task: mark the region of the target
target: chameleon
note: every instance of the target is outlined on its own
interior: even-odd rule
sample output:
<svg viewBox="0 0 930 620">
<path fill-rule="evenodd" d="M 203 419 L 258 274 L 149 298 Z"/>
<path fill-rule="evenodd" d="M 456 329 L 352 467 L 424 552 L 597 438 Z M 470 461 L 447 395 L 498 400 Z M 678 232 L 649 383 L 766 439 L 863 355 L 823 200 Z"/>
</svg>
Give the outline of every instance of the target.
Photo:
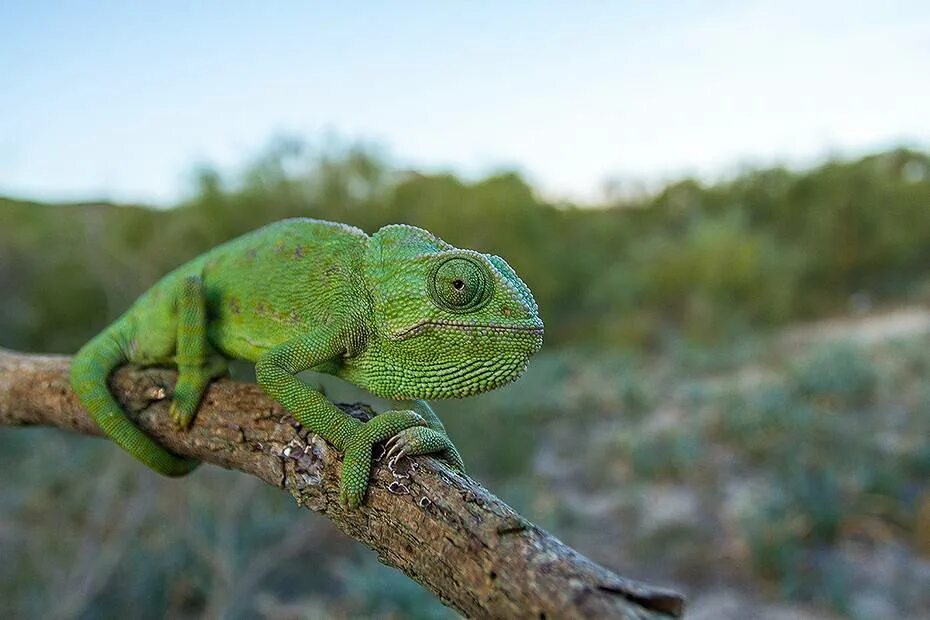
<svg viewBox="0 0 930 620">
<path fill-rule="evenodd" d="M 388 224 L 370 235 L 350 225 L 307 218 L 280 220 L 222 244 L 171 271 L 138 298 L 129 309 L 79 350 L 72 363 L 71 384 L 82 405 L 110 439 L 151 469 L 168 476 L 182 476 L 192 471 L 200 462 L 170 452 L 133 424 L 109 391 L 107 380 L 113 370 L 124 363 L 177 367 L 178 375 L 168 412 L 178 432 L 190 428 L 209 381 L 227 374 L 230 358 L 254 362 L 257 384 L 303 425 L 344 454 L 338 500 L 350 510 L 362 505 L 369 482 L 374 446 L 383 442 L 389 458 L 433 453 L 458 471 L 465 471 L 461 457 L 428 400 L 467 397 L 505 385 L 523 375 L 530 357 L 542 347 L 544 328 L 533 294 L 505 260 L 497 256 L 452 246 L 426 230 L 406 224 Z M 397 404 L 362 423 L 328 401 L 324 394 L 295 376 L 306 370 L 332 374 Z"/>
</svg>

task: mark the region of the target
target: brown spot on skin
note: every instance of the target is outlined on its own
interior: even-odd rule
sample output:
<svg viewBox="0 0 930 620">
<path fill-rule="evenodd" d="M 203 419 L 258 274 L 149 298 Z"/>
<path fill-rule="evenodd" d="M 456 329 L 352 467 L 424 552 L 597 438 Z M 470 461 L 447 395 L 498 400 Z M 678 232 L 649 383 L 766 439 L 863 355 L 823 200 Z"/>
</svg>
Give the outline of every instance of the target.
<svg viewBox="0 0 930 620">
<path fill-rule="evenodd" d="M 270 307 L 265 302 L 261 301 L 256 304 L 255 309 L 256 314 L 260 316 L 264 316 L 270 313 Z"/>
<path fill-rule="evenodd" d="M 302 258 L 304 254 L 303 249 L 302 247 L 298 246 L 299 247 L 295 248 L 294 255 L 296 259 Z"/>
<path fill-rule="evenodd" d="M 229 299 L 229 306 L 232 313 L 237 315 L 241 313 L 241 307 L 240 300 L 235 297 Z"/>
<path fill-rule="evenodd" d="M 511 316 L 513 311 L 510 307 L 506 305 L 502 305 L 500 309 L 502 314 L 507 317 Z"/>
</svg>

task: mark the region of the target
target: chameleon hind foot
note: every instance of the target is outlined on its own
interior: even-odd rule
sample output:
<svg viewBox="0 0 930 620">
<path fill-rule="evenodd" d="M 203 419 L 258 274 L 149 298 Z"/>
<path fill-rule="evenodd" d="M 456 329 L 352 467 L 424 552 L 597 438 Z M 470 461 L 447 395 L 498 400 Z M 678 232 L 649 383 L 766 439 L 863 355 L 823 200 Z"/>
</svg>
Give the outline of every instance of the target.
<svg viewBox="0 0 930 620">
<path fill-rule="evenodd" d="M 425 427 L 426 421 L 415 411 L 401 410 L 381 413 L 358 427 L 354 434 L 346 441 L 342 470 L 340 494 L 340 503 L 347 508 L 354 509 L 361 505 L 367 490 L 372 464 L 373 446 L 411 427 Z"/>
<path fill-rule="evenodd" d="M 169 414 L 172 421 L 172 427 L 177 431 L 184 431 L 188 429 L 193 421 L 195 411 L 185 410 L 180 407 L 177 402 L 172 402 L 169 409 Z"/>
<path fill-rule="evenodd" d="M 183 431 L 189 428 L 199 407 L 203 395 L 211 380 L 228 375 L 228 365 L 225 359 L 217 358 L 208 361 L 205 365 L 198 367 L 180 367 L 178 377 L 169 411 L 175 431 Z"/>
<path fill-rule="evenodd" d="M 458 472 L 464 473 L 464 464 L 458 451 L 447 436 L 431 428 L 419 427 L 412 427 L 403 430 L 389 439 L 385 446 L 387 461 L 398 460 L 404 456 L 413 456 L 427 454 L 435 454 Z"/>
</svg>

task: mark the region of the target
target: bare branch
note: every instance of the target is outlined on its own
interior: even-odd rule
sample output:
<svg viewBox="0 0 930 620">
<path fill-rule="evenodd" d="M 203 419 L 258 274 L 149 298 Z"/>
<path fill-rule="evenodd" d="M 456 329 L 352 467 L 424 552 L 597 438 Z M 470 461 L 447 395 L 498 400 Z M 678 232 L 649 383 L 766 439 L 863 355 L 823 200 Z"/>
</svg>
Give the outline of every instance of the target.
<svg viewBox="0 0 930 620">
<path fill-rule="evenodd" d="M 221 379 L 210 386 L 191 430 L 180 434 L 171 429 L 168 405 L 176 373 L 166 369 L 126 368 L 118 370 L 111 379 L 111 389 L 139 426 L 176 453 L 250 474 L 291 493 L 301 506 L 327 515 L 341 531 L 376 551 L 380 560 L 403 571 L 453 608 L 470 617 L 515 617 L 556 618 L 580 617 L 648 619 L 682 615 L 683 602 L 678 594 L 624 579 L 591 561 L 535 526 L 472 479 L 454 473 L 432 458 L 419 457 L 399 466 L 408 477 L 389 489 L 395 478 L 387 466 L 376 466 L 366 504 L 358 511 L 343 510 L 337 498 L 341 457 L 318 437 L 301 428 L 281 407 L 256 386 Z M 68 383 L 69 357 L 18 354 L 0 350 L 0 425 L 48 425 L 95 436 L 101 433 L 76 400 Z M 355 416 L 371 415 L 362 405 L 341 406 Z"/>
</svg>

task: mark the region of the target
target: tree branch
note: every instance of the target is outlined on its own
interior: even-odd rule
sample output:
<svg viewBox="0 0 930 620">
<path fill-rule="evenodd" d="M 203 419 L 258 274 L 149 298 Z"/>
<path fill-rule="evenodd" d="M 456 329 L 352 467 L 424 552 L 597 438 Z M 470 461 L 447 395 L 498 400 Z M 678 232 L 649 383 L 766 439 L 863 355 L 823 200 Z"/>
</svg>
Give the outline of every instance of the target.
<svg viewBox="0 0 930 620">
<path fill-rule="evenodd" d="M 386 465 L 376 467 L 365 505 L 358 511 L 345 511 L 338 502 L 340 456 L 316 435 L 309 433 L 256 386 L 223 379 L 212 384 L 189 432 L 179 433 L 171 429 L 168 406 L 175 377 L 173 370 L 125 367 L 113 374 L 111 389 L 139 426 L 174 452 L 253 475 L 292 494 L 301 506 L 327 515 L 341 531 L 376 551 L 381 561 L 404 572 L 449 605 L 469 617 L 581 617 L 650 619 L 682 615 L 683 601 L 677 593 L 632 582 L 597 565 L 525 519 L 475 481 L 452 472 L 434 459 L 418 457 L 400 464 L 394 475 Z M 0 425 L 46 425 L 91 435 L 101 434 L 72 393 L 68 378 L 70 358 L 21 354 L 0 350 Z M 370 415 L 362 405 L 339 405 L 356 416 Z"/>
</svg>

